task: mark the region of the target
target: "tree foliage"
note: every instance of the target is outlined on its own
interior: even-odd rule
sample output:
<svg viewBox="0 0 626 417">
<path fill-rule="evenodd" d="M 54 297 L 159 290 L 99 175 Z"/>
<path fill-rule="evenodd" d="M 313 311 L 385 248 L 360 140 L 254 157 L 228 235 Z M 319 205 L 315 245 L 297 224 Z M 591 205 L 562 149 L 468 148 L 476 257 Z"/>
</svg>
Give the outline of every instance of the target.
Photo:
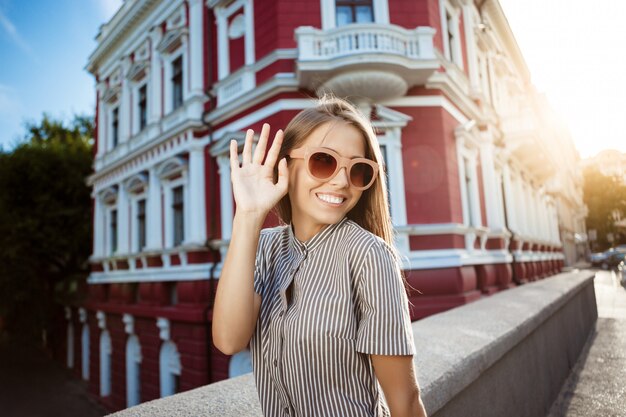
<svg viewBox="0 0 626 417">
<path fill-rule="evenodd" d="M 77 284 L 86 277 L 88 270 L 88 257 L 91 251 L 91 205 L 90 190 L 86 183 L 86 177 L 91 173 L 93 125 L 91 118 L 77 115 L 69 125 L 44 115 L 40 123 L 27 124 L 25 140 L 9 152 L 0 151 L 0 314 L 4 319 L 6 328 L 14 327 L 22 333 L 27 329 L 34 335 L 39 335 L 47 326 L 54 303 L 71 301 L 76 295 Z"/>
<path fill-rule="evenodd" d="M 626 243 L 626 230 L 615 226 L 617 220 L 626 218 L 626 186 L 620 178 L 605 176 L 597 170 L 592 168 L 589 168 L 584 171 L 584 201 L 588 208 L 589 212 L 586 220 L 587 230 L 596 230 L 597 234 L 597 241 L 592 246 L 592 250 L 597 251 L 603 251 L 614 245 Z M 615 239 L 611 243 L 608 238 L 610 234 Z"/>
</svg>

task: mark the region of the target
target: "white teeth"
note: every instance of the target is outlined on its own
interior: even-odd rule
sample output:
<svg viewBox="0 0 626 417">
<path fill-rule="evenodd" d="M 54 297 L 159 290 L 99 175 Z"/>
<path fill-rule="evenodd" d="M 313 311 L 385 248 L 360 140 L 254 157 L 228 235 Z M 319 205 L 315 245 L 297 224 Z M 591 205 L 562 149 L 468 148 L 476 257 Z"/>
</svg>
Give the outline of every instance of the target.
<svg viewBox="0 0 626 417">
<path fill-rule="evenodd" d="M 318 198 L 326 202 L 334 204 L 338 204 L 342 203 L 344 199 L 340 197 L 330 196 L 332 195 L 321 194 L 317 194 Z"/>
</svg>

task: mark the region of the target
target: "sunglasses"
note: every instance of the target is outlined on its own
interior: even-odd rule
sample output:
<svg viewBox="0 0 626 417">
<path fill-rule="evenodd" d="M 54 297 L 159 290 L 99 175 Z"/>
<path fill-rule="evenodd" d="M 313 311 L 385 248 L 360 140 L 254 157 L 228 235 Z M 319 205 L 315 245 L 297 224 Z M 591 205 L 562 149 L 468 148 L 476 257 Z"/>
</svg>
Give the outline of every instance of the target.
<svg viewBox="0 0 626 417">
<path fill-rule="evenodd" d="M 294 149 L 288 154 L 290 158 L 297 159 L 304 159 L 306 168 L 309 174 L 314 178 L 320 180 L 327 180 L 333 178 L 341 168 L 347 167 L 348 177 L 351 186 L 359 190 L 364 190 L 368 188 L 373 184 L 378 172 L 378 164 L 371 160 L 364 158 L 346 158 L 327 148 L 314 147 L 312 148 L 302 148 Z"/>
</svg>

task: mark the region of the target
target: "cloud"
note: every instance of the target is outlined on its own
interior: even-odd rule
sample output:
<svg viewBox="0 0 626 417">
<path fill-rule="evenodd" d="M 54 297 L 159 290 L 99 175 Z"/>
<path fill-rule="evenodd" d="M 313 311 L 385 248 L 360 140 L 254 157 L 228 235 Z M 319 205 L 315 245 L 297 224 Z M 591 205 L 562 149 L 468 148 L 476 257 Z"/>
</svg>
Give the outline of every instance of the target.
<svg viewBox="0 0 626 417">
<path fill-rule="evenodd" d="M 121 6 L 124 0 L 98 0 L 97 2 L 101 13 L 102 18 L 106 21 L 110 20 Z"/>
<path fill-rule="evenodd" d="M 31 47 L 23 38 L 20 34 L 15 26 L 10 20 L 0 9 L 0 26 L 7 34 L 13 43 L 32 59 L 36 62 L 38 62 L 37 56 L 36 56 Z"/>
</svg>

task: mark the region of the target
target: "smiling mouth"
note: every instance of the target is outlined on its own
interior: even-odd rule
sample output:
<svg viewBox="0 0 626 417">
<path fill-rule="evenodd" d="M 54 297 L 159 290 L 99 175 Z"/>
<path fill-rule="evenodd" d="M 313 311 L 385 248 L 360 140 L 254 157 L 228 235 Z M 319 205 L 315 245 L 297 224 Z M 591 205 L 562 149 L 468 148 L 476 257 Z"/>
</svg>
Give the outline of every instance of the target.
<svg viewBox="0 0 626 417">
<path fill-rule="evenodd" d="M 337 206 L 341 205 L 346 199 L 341 197 L 332 196 L 325 194 L 316 194 L 317 198 L 325 203 Z"/>
</svg>

